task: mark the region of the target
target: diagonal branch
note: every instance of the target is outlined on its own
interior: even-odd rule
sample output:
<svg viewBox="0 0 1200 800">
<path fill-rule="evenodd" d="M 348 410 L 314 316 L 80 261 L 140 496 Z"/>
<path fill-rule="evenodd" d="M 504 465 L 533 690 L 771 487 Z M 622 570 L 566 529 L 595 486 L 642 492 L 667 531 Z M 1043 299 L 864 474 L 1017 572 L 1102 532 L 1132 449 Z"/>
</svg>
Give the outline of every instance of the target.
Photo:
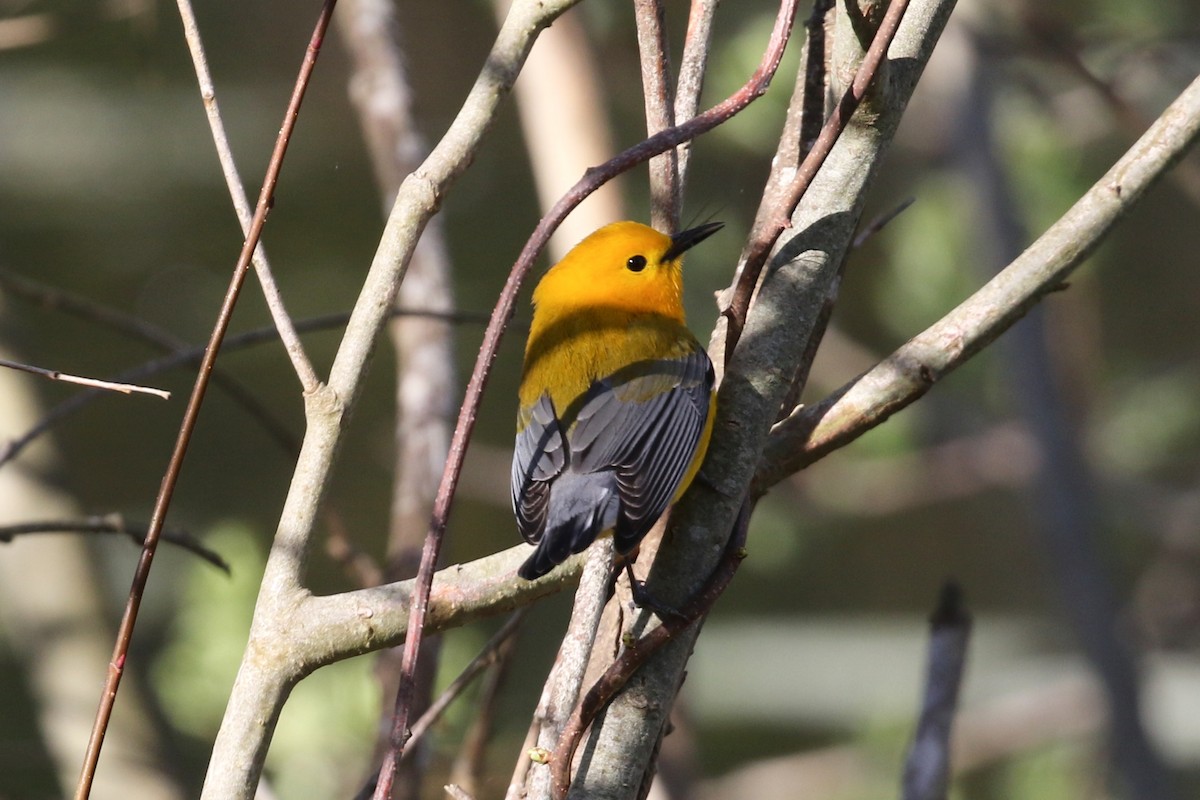
<svg viewBox="0 0 1200 800">
<path fill-rule="evenodd" d="M 244 235 L 249 237 L 253 217 L 244 186 L 237 169 L 217 102 L 214 85 L 190 0 L 177 0 L 185 37 L 193 62 L 204 107 L 219 160 L 236 213 Z M 305 352 L 297 331 L 285 307 L 281 293 L 276 283 L 261 242 L 254 244 L 253 263 L 269 311 L 304 392 L 313 392 L 320 382 L 314 368 Z"/>
<path fill-rule="evenodd" d="M 1181 94 L 1127 153 L 1062 217 L 995 278 L 933 326 L 916 336 L 874 368 L 815 405 L 802 408 L 774 429 L 754 483 L 758 493 L 853 440 L 925 394 L 932 385 L 969 359 L 1024 315 L 1029 308 L 1050 293 L 1063 288 L 1065 278 L 1086 260 L 1116 223 L 1140 200 L 1142 196 L 1200 137 L 1200 78 Z"/>
</svg>

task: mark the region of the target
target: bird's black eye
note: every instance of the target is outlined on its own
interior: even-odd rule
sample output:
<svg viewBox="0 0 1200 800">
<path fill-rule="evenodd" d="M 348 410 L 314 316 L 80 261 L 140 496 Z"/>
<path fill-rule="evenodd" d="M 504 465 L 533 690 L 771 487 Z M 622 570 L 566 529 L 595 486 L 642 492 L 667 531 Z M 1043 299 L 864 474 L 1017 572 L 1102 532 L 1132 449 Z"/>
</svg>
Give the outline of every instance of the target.
<svg viewBox="0 0 1200 800">
<path fill-rule="evenodd" d="M 647 259 L 641 255 L 634 255 L 627 260 L 626 267 L 631 271 L 636 273 L 642 271 L 647 264 Z"/>
</svg>

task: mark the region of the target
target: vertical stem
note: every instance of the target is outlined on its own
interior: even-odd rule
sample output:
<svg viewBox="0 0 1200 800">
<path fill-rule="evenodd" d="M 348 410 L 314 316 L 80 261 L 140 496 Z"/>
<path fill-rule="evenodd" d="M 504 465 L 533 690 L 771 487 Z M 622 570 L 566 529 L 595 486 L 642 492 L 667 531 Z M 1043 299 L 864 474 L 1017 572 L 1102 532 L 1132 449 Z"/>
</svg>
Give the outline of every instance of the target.
<svg viewBox="0 0 1200 800">
<path fill-rule="evenodd" d="M 670 74 L 669 57 L 665 29 L 665 18 L 662 0 L 635 0 L 635 9 L 648 136 L 675 125 Z M 673 148 L 649 160 L 651 212 L 651 226 L 670 235 L 678 229 L 681 201 L 676 150 Z"/>
</svg>

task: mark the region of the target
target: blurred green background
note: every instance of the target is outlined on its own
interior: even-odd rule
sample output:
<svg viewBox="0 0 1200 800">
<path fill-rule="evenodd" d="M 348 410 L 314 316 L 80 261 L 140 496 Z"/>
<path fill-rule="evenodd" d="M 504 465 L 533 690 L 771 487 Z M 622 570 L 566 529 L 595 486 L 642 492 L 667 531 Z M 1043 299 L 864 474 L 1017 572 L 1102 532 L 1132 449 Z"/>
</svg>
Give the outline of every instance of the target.
<svg viewBox="0 0 1200 800">
<path fill-rule="evenodd" d="M 769 494 L 753 521 L 748 558 L 702 634 L 682 699 L 698 797 L 893 797 L 919 699 L 927 614 L 944 579 L 958 580 L 976 621 L 960 726 L 971 731 L 954 797 L 1044 800 L 1127 796 L 1109 779 L 1101 691 L 1079 648 L 1042 535 L 1037 493 L 1044 446 L 1032 432 L 1020 369 L 1030 356 L 1008 336 L 907 411 Z M 1054 221 L 1122 152 L 1200 68 L 1200 8 L 1185 0 L 1041 4 L 963 0 L 887 157 L 864 218 L 872 219 L 912 196 L 915 204 L 851 254 L 836 314 L 805 399 L 817 400 L 938 319 L 1005 262 L 987 175 L 1004 181 L 1024 245 Z M 0 1 L 0 268 L 95 300 L 199 343 L 206 338 L 242 241 L 214 154 L 174 6 L 162 2 Z M 1094 540 L 1119 608 L 1123 636 L 1141 652 L 1146 730 L 1188 797 L 1200 792 L 1200 266 L 1200 163 L 1194 153 L 1125 220 L 1069 286 L 1045 301 L 1045 351 L 1094 488 Z M 185 797 L 196 795 L 247 629 L 260 573 L 293 460 L 219 390 L 210 392 L 169 519 L 204 539 L 233 565 L 231 578 L 171 547 L 160 551 L 135 643 L 129 678 L 143 687 L 164 766 Z M 350 309 L 382 228 L 379 201 L 346 88 L 346 53 L 330 36 L 301 116 L 263 241 L 294 317 Z M 36 460 L 36 477 L 76 499 L 80 511 L 147 519 L 193 377 L 179 370 L 145 381 L 174 391 L 172 401 L 106 396 L 52 429 L 53 455 Z M 197 7 L 223 112 L 250 195 L 255 195 L 318 5 L 262 1 Z M 797 40 L 771 92 L 743 115 L 696 144 L 684 219 L 721 218 L 729 226 L 688 260 L 689 322 L 706 339 L 760 194 L 797 65 Z M 447 198 L 442 214 L 460 309 L 486 313 L 539 214 L 517 116 L 509 102 L 475 163 Z M 367 657 L 323 670 L 300 686 L 285 710 L 270 758 L 270 778 L 281 797 L 349 797 L 365 775 L 379 699 Z M 401 1 L 398 16 L 419 122 L 429 142 L 446 130 L 496 31 L 490 4 Z M 526 302 L 505 344 L 487 395 L 447 544 L 450 561 L 472 559 L 517 543 L 507 515 L 507 469 Z M 376 357 L 331 494 L 356 542 L 377 556 L 385 541 L 391 480 L 394 366 Z M 70 372 L 107 377 L 156 355 L 147 347 L 90 323 L 1 292 L 0 342 L 13 358 Z M 30 678 L 12 625 L 0 646 L 0 798 L 53 797 L 64 791 L 38 728 Z M 568 598 L 555 598 L 533 611 L 503 697 L 488 797 L 501 795 L 566 616 Z M 578 7 L 603 71 L 615 141 L 634 143 L 645 126 L 629 4 L 591 2 Z M 705 105 L 723 97 L 754 69 L 775 7 L 746 0 L 721 6 Z M 298 437 L 303 431 L 298 384 L 279 346 L 269 344 L 224 355 L 219 366 L 242 381 Z M 114 621 L 119 615 L 138 550 L 115 539 L 87 543 Z M 444 679 L 454 676 L 495 627 L 481 624 L 446 636 Z M 310 582 L 319 593 L 352 587 L 340 568 L 316 552 Z M 452 758 L 468 713 L 458 709 L 439 731 L 435 771 Z M 235 315 L 235 332 L 270 322 L 252 281 Z M 64 385 L 20 378 L 43 411 L 78 392 Z M 483 329 L 466 323 L 456 330 L 461 374 L 469 372 Z M 622 184 L 632 218 L 647 219 L 644 169 Z M 327 369 L 339 339 L 337 330 L 305 337 L 319 370 Z M 745 794 L 754 768 L 785 770 L 784 789 Z M 8 22 L 45 18 L 45 35 L 4 40 Z M 83 664 L 95 687 L 71 713 L 91 717 L 105 665 Z M 687 4 L 668 2 L 668 22 L 678 42 Z"/>
</svg>

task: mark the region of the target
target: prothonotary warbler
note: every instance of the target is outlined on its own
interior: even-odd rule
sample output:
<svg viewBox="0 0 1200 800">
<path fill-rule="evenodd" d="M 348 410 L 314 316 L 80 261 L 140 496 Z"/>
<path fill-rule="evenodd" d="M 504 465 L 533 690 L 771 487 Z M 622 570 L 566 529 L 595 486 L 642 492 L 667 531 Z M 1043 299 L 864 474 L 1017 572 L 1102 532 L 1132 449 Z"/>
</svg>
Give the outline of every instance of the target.
<svg viewBox="0 0 1200 800">
<path fill-rule="evenodd" d="M 723 226 L 716 221 L 669 236 L 636 222 L 612 223 L 589 235 L 544 275 L 533 293 L 534 311 L 519 391 L 520 404 L 511 478 L 512 502 L 520 533 L 537 548 L 517 572 L 524 579 L 540 578 L 571 555 L 586 549 L 599 535 L 612 532 L 617 553 L 629 553 L 692 481 L 706 453 L 715 413 L 714 371 L 704 348 L 686 326 L 682 301 L 682 255 Z"/>
</svg>

